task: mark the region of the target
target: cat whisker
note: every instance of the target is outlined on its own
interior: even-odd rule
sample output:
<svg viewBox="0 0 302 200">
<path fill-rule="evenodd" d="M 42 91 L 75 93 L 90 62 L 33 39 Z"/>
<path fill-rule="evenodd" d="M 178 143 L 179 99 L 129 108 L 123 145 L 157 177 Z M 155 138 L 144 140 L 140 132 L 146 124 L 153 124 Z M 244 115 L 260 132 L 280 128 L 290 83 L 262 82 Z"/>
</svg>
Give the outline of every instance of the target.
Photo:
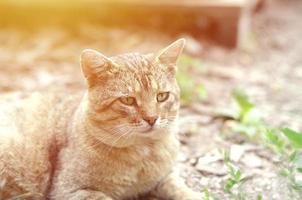
<svg viewBox="0 0 302 200">
<path fill-rule="evenodd" d="M 117 143 L 120 139 L 121 139 L 130 132 L 126 132 L 122 134 L 112 143 L 112 144 L 109 150 L 108 151 L 109 154 L 113 148 Z"/>
</svg>

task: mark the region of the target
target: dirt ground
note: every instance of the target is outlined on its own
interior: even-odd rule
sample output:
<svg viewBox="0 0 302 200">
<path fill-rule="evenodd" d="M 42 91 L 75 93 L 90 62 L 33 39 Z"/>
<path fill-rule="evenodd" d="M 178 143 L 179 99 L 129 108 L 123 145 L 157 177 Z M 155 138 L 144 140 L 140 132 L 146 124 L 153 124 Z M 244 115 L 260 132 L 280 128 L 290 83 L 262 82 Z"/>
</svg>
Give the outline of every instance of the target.
<svg viewBox="0 0 302 200">
<path fill-rule="evenodd" d="M 229 149 L 235 153 L 235 161 L 241 168 L 248 178 L 243 190 L 247 193 L 247 199 L 256 199 L 257 194 L 263 194 L 263 199 L 272 200 L 283 200 L 288 199 L 288 191 L 285 180 L 276 175 L 278 166 L 275 156 L 263 146 L 247 142 L 239 142 L 233 139 L 225 139 L 221 132 L 225 122 L 215 118 L 212 111 L 218 108 L 229 107 L 231 102 L 231 91 L 235 88 L 240 88 L 247 92 L 262 113 L 266 122 L 272 126 L 281 127 L 290 127 L 296 130 L 302 130 L 302 39 L 302 1 L 296 0 L 270 0 L 265 8 L 253 17 L 251 34 L 249 38 L 240 49 L 226 49 L 199 38 L 200 42 L 184 33 L 177 35 L 189 39 L 185 52 L 200 59 L 205 69 L 198 74 L 192 74 L 192 78 L 198 79 L 203 83 L 208 94 L 205 100 L 182 107 L 180 120 L 181 124 L 180 137 L 183 145 L 178 164 L 182 175 L 188 184 L 196 190 L 201 191 L 206 187 L 215 195 L 224 200 L 231 199 L 223 191 L 223 183 L 227 177 L 225 167 L 222 163 L 221 149 Z M 153 30 L 140 30 L 136 28 L 122 29 L 82 23 L 71 30 L 63 27 L 51 26 L 37 28 L 33 31 L 22 28 L 6 27 L 0 28 L 0 93 L 19 91 L 54 91 L 66 88 L 70 92 L 85 88 L 79 65 L 79 55 L 84 48 L 94 48 L 108 55 L 112 55 L 132 51 L 148 52 L 159 49 L 177 38 L 170 35 Z"/>
</svg>

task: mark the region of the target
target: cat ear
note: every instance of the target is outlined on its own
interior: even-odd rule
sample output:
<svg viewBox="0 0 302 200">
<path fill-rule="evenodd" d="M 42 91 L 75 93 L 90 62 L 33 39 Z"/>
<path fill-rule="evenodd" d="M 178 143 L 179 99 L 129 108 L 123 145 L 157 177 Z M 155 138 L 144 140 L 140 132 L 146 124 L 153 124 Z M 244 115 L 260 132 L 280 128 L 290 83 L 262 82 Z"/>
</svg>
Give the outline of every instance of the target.
<svg viewBox="0 0 302 200">
<path fill-rule="evenodd" d="M 179 39 L 160 51 L 159 52 L 156 57 L 157 60 L 164 64 L 171 65 L 172 65 L 175 67 L 176 67 L 176 63 L 180 54 L 181 54 L 185 45 L 185 39 L 181 38 L 183 39 Z"/>
<path fill-rule="evenodd" d="M 99 79 L 104 75 L 105 75 L 107 71 L 109 71 L 112 66 L 114 65 L 112 60 L 104 55 L 94 50 L 90 49 L 87 49 L 82 52 L 80 60 L 81 60 L 81 65 L 82 71 L 89 84 L 92 85 Z"/>
</svg>

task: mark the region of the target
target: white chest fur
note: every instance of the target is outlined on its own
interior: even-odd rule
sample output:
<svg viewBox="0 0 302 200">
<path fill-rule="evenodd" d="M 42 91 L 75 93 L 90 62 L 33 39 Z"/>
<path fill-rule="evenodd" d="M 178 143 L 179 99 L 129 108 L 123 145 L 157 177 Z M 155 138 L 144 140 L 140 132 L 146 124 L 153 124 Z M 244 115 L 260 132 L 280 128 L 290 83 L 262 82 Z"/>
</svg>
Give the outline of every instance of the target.
<svg viewBox="0 0 302 200">
<path fill-rule="evenodd" d="M 136 149 L 135 152 L 131 152 L 131 153 L 118 156 L 118 158 L 110 158 L 111 162 L 104 163 L 101 167 L 103 171 L 100 178 L 102 186 L 111 186 L 106 188 L 101 188 L 105 192 L 113 197 L 117 199 L 121 199 L 135 196 L 149 191 L 157 185 L 167 174 L 171 172 L 175 159 L 178 149 L 179 144 L 176 138 L 172 138 L 171 140 L 150 146 L 144 146 Z"/>
<path fill-rule="evenodd" d="M 175 135 L 171 133 L 167 133 L 163 139 L 156 141 L 147 141 L 146 143 L 128 148 L 101 148 L 97 152 L 89 146 L 81 146 L 81 143 L 73 145 L 65 149 L 62 153 L 62 165 L 55 179 L 56 188 L 53 193 L 58 194 L 62 191 L 76 190 L 79 188 L 87 188 L 94 191 L 99 191 L 118 200 L 136 196 L 147 192 L 151 190 L 166 176 L 171 172 L 179 147 L 179 142 Z"/>
</svg>

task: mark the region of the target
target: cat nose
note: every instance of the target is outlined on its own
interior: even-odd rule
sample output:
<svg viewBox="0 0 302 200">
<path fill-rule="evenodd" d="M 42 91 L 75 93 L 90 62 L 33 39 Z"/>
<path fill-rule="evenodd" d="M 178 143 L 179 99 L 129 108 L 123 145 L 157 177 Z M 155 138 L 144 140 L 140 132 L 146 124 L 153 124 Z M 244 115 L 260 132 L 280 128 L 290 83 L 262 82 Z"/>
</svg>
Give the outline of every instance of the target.
<svg viewBox="0 0 302 200">
<path fill-rule="evenodd" d="M 152 116 L 148 117 L 143 117 L 144 121 L 145 121 L 151 126 L 152 126 L 157 122 L 155 121 L 159 118 L 156 116 Z"/>
</svg>

